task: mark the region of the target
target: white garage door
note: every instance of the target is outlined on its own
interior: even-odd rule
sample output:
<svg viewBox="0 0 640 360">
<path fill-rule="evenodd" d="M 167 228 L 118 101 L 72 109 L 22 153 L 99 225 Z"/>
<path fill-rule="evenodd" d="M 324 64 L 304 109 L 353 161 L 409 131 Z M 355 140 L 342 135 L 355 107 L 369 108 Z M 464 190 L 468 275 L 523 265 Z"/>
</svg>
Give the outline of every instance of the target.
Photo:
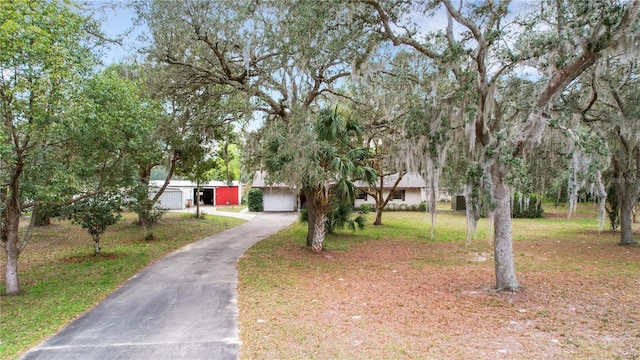
<svg viewBox="0 0 640 360">
<path fill-rule="evenodd" d="M 160 204 L 159 205 L 160 207 L 172 210 L 179 210 L 185 208 L 185 201 L 183 196 L 183 192 L 179 189 L 171 188 L 166 188 L 162 195 L 160 196 L 159 200 Z M 151 193 L 150 196 L 151 197 L 155 196 L 155 193 Z"/>
<path fill-rule="evenodd" d="M 296 198 L 295 194 L 290 191 L 284 190 L 278 190 L 264 189 L 264 195 L 263 199 L 264 211 L 288 211 L 286 212 L 294 211 L 296 204 Z"/>
</svg>

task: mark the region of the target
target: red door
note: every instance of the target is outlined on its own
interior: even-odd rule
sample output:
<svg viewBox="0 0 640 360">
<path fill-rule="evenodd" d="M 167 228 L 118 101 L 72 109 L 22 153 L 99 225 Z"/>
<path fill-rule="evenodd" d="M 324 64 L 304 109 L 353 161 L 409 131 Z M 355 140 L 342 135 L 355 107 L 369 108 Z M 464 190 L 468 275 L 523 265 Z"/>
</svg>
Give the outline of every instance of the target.
<svg viewBox="0 0 640 360">
<path fill-rule="evenodd" d="M 216 187 L 216 194 L 215 198 L 216 205 L 238 205 L 238 186 L 234 186 L 228 187 Z"/>
</svg>

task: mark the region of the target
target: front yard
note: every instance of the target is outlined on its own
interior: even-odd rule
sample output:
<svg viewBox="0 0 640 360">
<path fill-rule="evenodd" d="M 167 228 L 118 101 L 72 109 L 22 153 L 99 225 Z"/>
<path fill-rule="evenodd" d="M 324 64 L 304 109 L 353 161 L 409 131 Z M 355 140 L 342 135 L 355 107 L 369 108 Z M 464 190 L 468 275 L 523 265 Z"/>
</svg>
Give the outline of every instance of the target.
<svg viewBox="0 0 640 360">
<path fill-rule="evenodd" d="M 487 220 L 481 220 L 478 239 L 465 248 L 465 219 L 461 213 L 439 212 L 434 240 L 430 238 L 428 214 L 388 212 L 384 214 L 382 227 L 369 226 L 361 233 L 342 232 L 326 239 L 327 250 L 315 255 L 302 246 L 306 229 L 300 223 L 271 238 L 258 243 L 245 254 L 239 264 L 239 293 L 242 359 L 392 359 L 479 359 L 640 358 L 640 247 L 618 247 L 619 234 L 598 233 L 594 207 L 583 205 L 577 219 L 567 220 L 563 209 L 545 209 L 547 219 L 514 219 L 514 245 L 518 279 L 525 288 L 517 292 L 494 292 L 494 267 L 491 244 L 487 236 Z"/>
</svg>

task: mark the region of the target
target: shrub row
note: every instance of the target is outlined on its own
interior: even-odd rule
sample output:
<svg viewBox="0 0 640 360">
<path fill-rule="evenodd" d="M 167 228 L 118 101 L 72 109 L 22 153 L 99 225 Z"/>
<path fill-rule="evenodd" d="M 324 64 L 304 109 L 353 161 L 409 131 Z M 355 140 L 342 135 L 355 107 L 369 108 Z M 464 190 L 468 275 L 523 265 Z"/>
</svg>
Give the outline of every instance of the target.
<svg viewBox="0 0 640 360">
<path fill-rule="evenodd" d="M 407 211 L 426 212 L 427 208 L 426 202 L 422 202 L 419 204 L 398 204 L 390 203 L 385 207 L 384 211 Z M 365 214 L 370 212 L 375 211 L 374 205 L 370 204 L 361 204 L 358 210 Z"/>
</svg>

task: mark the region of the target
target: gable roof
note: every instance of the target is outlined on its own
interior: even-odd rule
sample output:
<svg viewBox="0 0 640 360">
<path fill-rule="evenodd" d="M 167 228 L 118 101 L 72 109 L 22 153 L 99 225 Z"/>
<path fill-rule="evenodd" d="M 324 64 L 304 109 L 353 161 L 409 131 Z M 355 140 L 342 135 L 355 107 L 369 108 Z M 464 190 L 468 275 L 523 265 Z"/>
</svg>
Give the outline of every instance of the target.
<svg viewBox="0 0 640 360">
<path fill-rule="evenodd" d="M 291 189 L 295 187 L 281 183 L 271 184 L 266 181 L 267 172 L 263 171 L 256 171 L 253 179 L 251 187 L 254 188 L 258 188 L 281 189 Z"/>
<path fill-rule="evenodd" d="M 398 189 L 419 188 L 426 188 L 426 184 L 423 177 L 416 173 L 406 173 L 403 177 L 397 187 Z M 269 184 L 266 180 L 267 173 L 263 171 L 256 171 L 252 184 L 253 188 L 287 189 L 293 189 L 294 187 L 283 183 Z M 391 188 L 397 179 L 398 177 L 398 173 L 385 176 L 384 180 L 384 188 Z M 356 181 L 355 184 L 361 188 L 368 188 L 369 186 L 365 181 Z"/>
</svg>

